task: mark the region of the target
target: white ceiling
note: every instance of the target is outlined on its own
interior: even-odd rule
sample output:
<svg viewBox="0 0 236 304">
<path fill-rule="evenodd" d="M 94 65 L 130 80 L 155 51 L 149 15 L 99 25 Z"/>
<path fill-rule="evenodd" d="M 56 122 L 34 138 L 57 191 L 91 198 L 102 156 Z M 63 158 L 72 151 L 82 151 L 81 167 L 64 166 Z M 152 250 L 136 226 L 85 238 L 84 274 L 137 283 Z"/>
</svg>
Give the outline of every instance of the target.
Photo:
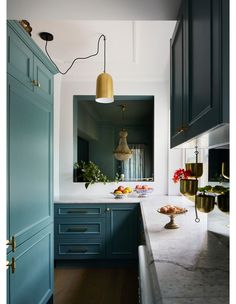
<svg viewBox="0 0 236 304">
<path fill-rule="evenodd" d="M 7 0 L 7 19 L 31 19 L 36 18 L 51 19 L 74 20 L 176 20 L 181 0 L 91 0 L 93 1 L 85 0 L 42 0 L 38 1 L 26 0 Z"/>
<path fill-rule="evenodd" d="M 168 79 L 169 75 L 169 49 L 170 41 L 176 21 L 170 21 L 98 21 L 58 20 L 28 19 L 33 29 L 32 33 L 32 37 L 43 50 L 46 43 L 38 36 L 39 32 L 46 31 L 54 34 L 54 40 L 48 43 L 48 50 L 50 54 L 62 70 L 66 69 L 75 57 L 87 56 L 96 52 L 97 45 L 97 40 L 101 33 L 106 34 L 107 40 L 107 72 L 110 73 L 115 81 L 164 81 Z M 73 80 L 89 81 L 102 72 L 103 66 L 103 46 L 101 43 L 101 50 L 99 55 L 90 59 L 78 62 L 67 75 L 64 79 Z"/>
</svg>

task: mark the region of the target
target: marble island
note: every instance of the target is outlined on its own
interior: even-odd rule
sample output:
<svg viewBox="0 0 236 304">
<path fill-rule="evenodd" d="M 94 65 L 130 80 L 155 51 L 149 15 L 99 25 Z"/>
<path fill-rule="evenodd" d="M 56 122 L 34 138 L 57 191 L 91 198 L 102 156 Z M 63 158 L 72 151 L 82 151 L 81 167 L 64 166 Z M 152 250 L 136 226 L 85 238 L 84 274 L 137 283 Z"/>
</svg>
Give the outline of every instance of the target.
<svg viewBox="0 0 236 304">
<path fill-rule="evenodd" d="M 147 259 L 151 276 L 152 287 L 155 297 L 155 303 L 162 304 L 225 304 L 229 303 L 229 249 L 226 242 L 223 242 L 207 229 L 207 214 L 199 213 L 200 223 L 195 223 L 195 211 L 194 204 L 186 198 L 179 196 L 161 196 L 151 195 L 150 197 L 144 198 L 132 197 L 124 199 L 115 199 L 110 196 L 98 198 L 93 197 L 76 199 L 64 198 L 56 203 L 125 203 L 140 203 L 142 217 L 146 242 Z M 164 226 L 170 220 L 168 216 L 158 213 L 157 209 L 166 204 L 171 204 L 188 209 L 187 213 L 177 216 L 175 222 L 181 227 L 177 229 L 165 229 Z"/>
<path fill-rule="evenodd" d="M 157 303 L 168 304 L 188 304 L 192 303 L 197 304 L 224 304 L 229 303 L 229 248 L 223 243 L 213 234 L 207 231 L 207 215 L 203 213 L 199 213 L 200 223 L 195 223 L 195 212 L 193 203 L 186 199 L 181 197 L 165 197 L 160 197 L 141 203 L 141 209 L 144 223 L 150 269 Z M 180 229 L 165 229 L 164 226 L 169 220 L 167 216 L 157 213 L 156 209 L 165 204 L 171 204 L 187 208 L 187 213 L 176 217 L 176 222 L 180 225 Z"/>
</svg>

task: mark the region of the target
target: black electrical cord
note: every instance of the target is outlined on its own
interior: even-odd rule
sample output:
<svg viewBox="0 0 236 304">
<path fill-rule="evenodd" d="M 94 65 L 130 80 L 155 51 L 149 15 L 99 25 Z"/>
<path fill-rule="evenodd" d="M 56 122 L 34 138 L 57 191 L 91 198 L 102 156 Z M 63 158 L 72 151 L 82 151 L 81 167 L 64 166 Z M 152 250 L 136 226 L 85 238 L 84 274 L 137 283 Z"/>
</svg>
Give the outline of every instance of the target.
<svg viewBox="0 0 236 304">
<path fill-rule="evenodd" d="M 104 72 L 105 74 L 106 66 L 106 38 L 104 34 L 102 34 L 98 39 L 97 45 L 97 49 L 96 53 L 93 54 L 85 57 L 78 57 L 73 60 L 71 64 L 65 72 L 60 71 L 60 70 L 53 60 L 52 59 L 48 52 L 47 47 L 48 40 L 46 40 L 45 49 L 45 51 L 47 55 L 51 61 L 57 69 L 60 74 L 65 75 L 72 67 L 77 60 L 82 60 L 90 58 L 95 56 L 99 54 L 100 48 L 99 50 L 100 42 L 100 41 L 103 36 L 104 42 Z"/>
</svg>

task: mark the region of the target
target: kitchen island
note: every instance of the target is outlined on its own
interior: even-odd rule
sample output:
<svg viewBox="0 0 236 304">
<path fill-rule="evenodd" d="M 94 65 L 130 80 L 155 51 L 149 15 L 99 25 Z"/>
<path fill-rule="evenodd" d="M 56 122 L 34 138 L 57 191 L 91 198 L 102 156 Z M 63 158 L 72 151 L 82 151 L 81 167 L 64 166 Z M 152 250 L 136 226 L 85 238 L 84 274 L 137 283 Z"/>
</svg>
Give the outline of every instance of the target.
<svg viewBox="0 0 236 304">
<path fill-rule="evenodd" d="M 151 276 L 152 287 L 155 297 L 155 302 L 159 304 L 222 304 L 229 303 L 229 249 L 226 242 L 222 242 L 212 233 L 207 231 L 207 215 L 203 213 L 199 213 L 200 223 L 195 223 L 195 213 L 194 204 L 186 198 L 179 196 L 159 196 L 151 195 L 149 198 L 142 198 L 132 197 L 125 199 L 118 199 L 110 198 L 109 196 L 102 198 L 61 199 L 56 203 L 113 203 L 140 203 L 145 235 L 147 256 L 149 268 Z M 168 216 L 158 213 L 157 209 L 166 204 L 171 204 L 189 209 L 187 213 L 177 216 L 175 221 L 181 227 L 177 229 L 165 229 L 164 226 L 169 220 Z"/>
</svg>

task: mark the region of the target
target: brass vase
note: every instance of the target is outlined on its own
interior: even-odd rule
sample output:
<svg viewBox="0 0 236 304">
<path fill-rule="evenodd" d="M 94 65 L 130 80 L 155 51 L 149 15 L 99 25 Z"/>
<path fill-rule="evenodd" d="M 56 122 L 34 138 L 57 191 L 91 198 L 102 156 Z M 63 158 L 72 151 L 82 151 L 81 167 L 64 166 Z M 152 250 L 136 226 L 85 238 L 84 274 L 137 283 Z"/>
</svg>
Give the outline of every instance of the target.
<svg viewBox="0 0 236 304">
<path fill-rule="evenodd" d="M 205 213 L 209 213 L 210 212 L 214 209 L 215 201 L 215 197 L 211 195 L 198 194 L 200 195 L 196 195 L 195 200 L 196 208 L 200 211 Z"/>
<path fill-rule="evenodd" d="M 196 179 L 181 179 L 180 182 L 180 192 L 185 195 L 189 195 L 191 196 L 196 194 L 197 193 L 198 185 L 198 180 Z"/>
<path fill-rule="evenodd" d="M 198 178 L 202 176 L 203 172 L 203 163 L 186 163 L 185 166 L 186 170 L 190 170 L 191 171 L 190 178 Z"/>
<path fill-rule="evenodd" d="M 229 195 L 227 194 L 221 194 L 223 195 L 219 195 L 217 198 L 217 204 L 219 209 L 223 212 L 229 212 Z"/>
</svg>

